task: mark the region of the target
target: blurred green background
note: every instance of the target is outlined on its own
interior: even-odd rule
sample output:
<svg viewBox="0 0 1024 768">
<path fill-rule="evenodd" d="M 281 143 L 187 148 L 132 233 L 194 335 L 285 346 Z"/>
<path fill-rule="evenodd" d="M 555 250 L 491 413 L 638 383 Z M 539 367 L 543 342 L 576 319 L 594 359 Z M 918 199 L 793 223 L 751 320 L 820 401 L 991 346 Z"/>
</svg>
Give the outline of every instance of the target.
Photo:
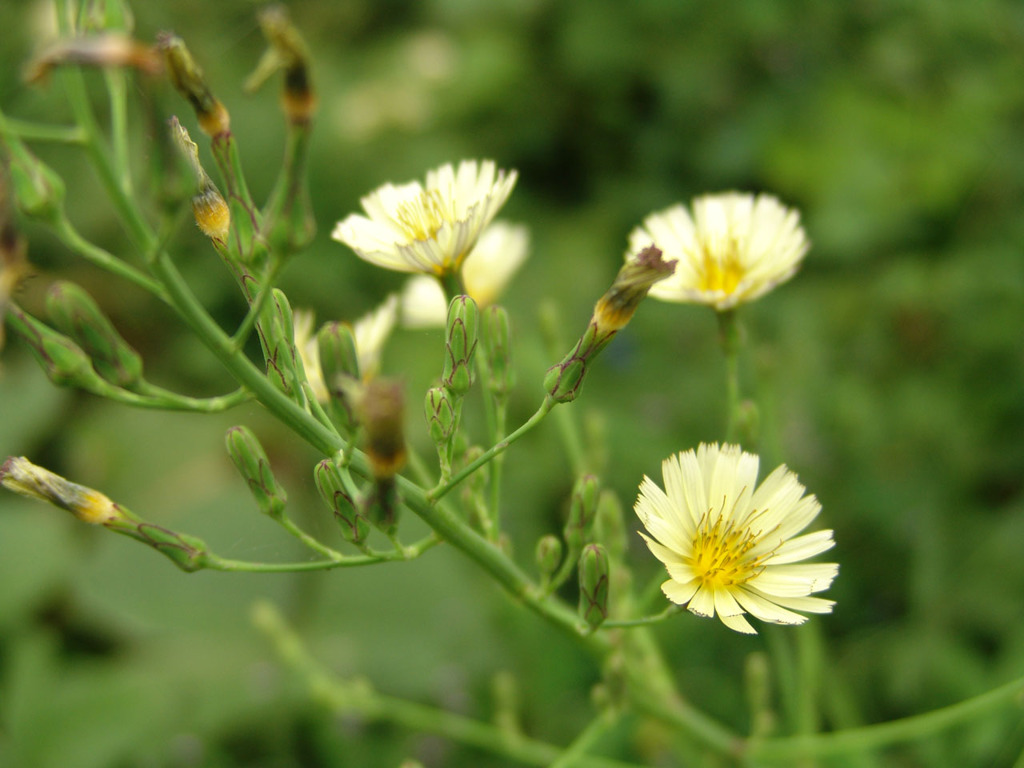
<svg viewBox="0 0 1024 768">
<path fill-rule="evenodd" d="M 531 256 L 505 297 L 517 330 L 519 373 L 510 422 L 516 425 L 537 407 L 547 364 L 538 314 L 555 305 L 570 343 L 620 264 L 628 233 L 648 213 L 708 191 L 769 191 L 800 210 L 813 247 L 798 277 L 741 312 L 747 331 L 743 383 L 763 409 L 762 473 L 785 461 L 825 506 L 819 525 L 836 529 L 835 614 L 749 639 L 684 614 L 656 629 L 684 691 L 708 712 L 741 731 L 747 727 L 741 671 L 748 653 L 767 650 L 779 664 L 781 732 L 802 717 L 787 692 L 787 658 L 819 659 L 825 684 L 814 717 L 834 728 L 902 717 L 975 695 L 1020 675 L 1024 665 L 1024 41 L 1024 4 L 1010 0 L 822 3 L 571 0 L 324 0 L 290 4 L 313 54 L 320 101 L 310 179 L 320 234 L 282 280 L 293 305 L 315 308 L 319 319 L 354 319 L 400 288 L 404 277 L 371 268 L 329 237 L 331 227 L 379 183 L 420 178 L 429 167 L 469 157 L 492 157 L 521 176 L 503 217 L 530 224 Z M 392 727 L 324 716 L 279 666 L 248 620 L 251 602 L 264 596 L 280 603 L 319 657 L 342 675 L 367 675 L 380 690 L 488 718 L 492 675 L 510 671 L 521 683 L 527 731 L 566 744 L 589 719 L 588 691 L 599 673 L 572 643 L 514 605 L 458 553 L 440 547 L 414 563 L 316 575 L 184 575 L 149 550 L 6 493 L 0 497 L 0 765 L 45 767 L 392 766 L 413 755 L 429 766 L 503 765 L 487 754 Z M 312 453 L 252 405 L 218 416 L 138 413 L 49 385 L 20 342 L 11 339 L 0 370 L 0 456 L 20 455 L 102 490 L 152 521 L 202 536 L 223 556 L 274 561 L 307 556 L 256 511 L 222 449 L 225 428 L 246 422 L 260 435 L 304 525 L 329 537 L 332 523 L 311 492 Z M 647 302 L 601 359 L 576 405 L 596 446 L 606 446 L 602 478 L 631 507 L 642 474 L 659 475 L 662 458 L 724 434 L 723 364 L 711 310 Z M 252 97 L 239 88 L 264 49 L 252 2 L 138 3 L 135 34 L 144 41 L 169 28 L 184 37 L 231 114 L 252 190 L 264 199 L 280 165 L 284 132 L 274 82 Z M 73 259 L 43 228 L 26 223 L 35 274 L 17 297 L 31 311 L 57 276 L 85 284 L 144 355 L 152 380 L 191 394 L 215 395 L 231 388 L 215 362 L 167 312 L 138 291 Z M 572 479 L 551 419 L 507 456 L 505 518 L 521 562 L 528 563 L 536 536 L 559 529 Z M 48 3 L 0 3 L 0 102 L 7 115 L 59 123 L 70 119 L 58 80 L 29 89 L 18 74 L 53 32 Z M 830 765 L 1010 766 L 1024 747 L 1020 712 L 1010 711 L 921 742 Z M 127 242 L 83 158 L 66 148 L 37 147 L 68 182 L 69 214 L 88 237 L 122 253 Z M 417 403 L 441 365 L 441 333 L 401 331 L 386 350 L 383 370 L 407 381 L 410 441 L 430 455 Z M 243 311 L 230 279 L 201 235 L 186 221 L 172 249 L 195 288 L 229 327 Z M 164 82 L 132 86 L 140 183 L 154 151 L 152 113 L 195 121 Z M 606 751 L 653 765 L 680 765 L 672 737 L 643 727 Z M 658 566 L 634 537 L 638 581 L 656 577 Z"/>
</svg>

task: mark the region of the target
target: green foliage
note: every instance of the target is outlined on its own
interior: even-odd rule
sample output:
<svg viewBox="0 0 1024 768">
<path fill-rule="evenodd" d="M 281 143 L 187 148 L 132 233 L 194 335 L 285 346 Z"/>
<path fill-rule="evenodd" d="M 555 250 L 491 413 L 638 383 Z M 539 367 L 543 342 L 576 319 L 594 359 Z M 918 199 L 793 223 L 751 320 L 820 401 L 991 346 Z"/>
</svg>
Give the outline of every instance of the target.
<svg viewBox="0 0 1024 768">
<path fill-rule="evenodd" d="M 770 652 L 769 694 L 777 734 L 847 727 L 912 715 L 977 695 L 1021 675 L 1024 514 L 1024 268 L 1024 143 L 1020 142 L 1023 6 L 1010 0 L 969 3 L 738 3 L 438 0 L 295 4 L 294 21 L 306 36 L 321 106 L 310 137 L 309 202 L 319 226 L 310 248 L 289 261 L 280 282 L 294 306 L 313 306 L 321 317 L 352 321 L 402 285 L 400 276 L 372 268 L 328 236 L 377 184 L 414 178 L 441 162 L 486 155 L 521 174 L 505 213 L 531 225 L 532 256 L 503 299 L 515 328 L 516 384 L 507 392 L 510 425 L 534 412 L 546 368 L 563 354 L 620 265 L 628 231 L 648 212 L 719 189 L 767 190 L 800 210 L 813 247 L 798 277 L 744 311 L 743 386 L 761 406 L 762 471 L 785 461 L 822 501 L 824 524 L 836 530 L 835 614 L 750 639 L 684 613 L 654 629 L 681 686 L 710 714 L 743 733 L 766 712 L 745 713 L 744 672 L 751 654 Z M 492 676 L 509 671 L 517 680 L 529 735 L 558 745 L 570 742 L 590 720 L 588 689 L 601 675 L 580 648 L 497 592 L 465 558 L 429 556 L 394 567 L 276 575 L 182 574 L 131 541 L 77 526 L 4 493 L 0 505 L 0 765 L 48 768 L 234 766 L 393 766 L 412 754 L 429 766 L 507 765 L 507 760 L 361 716 L 327 717 L 277 665 L 249 623 L 249 605 L 259 597 L 276 599 L 324 665 L 345 679 L 366 675 L 378 690 L 487 720 Z M 307 553 L 257 514 L 223 451 L 223 433 L 242 418 L 256 430 L 300 523 L 325 541 L 340 536 L 309 478 L 318 455 L 250 404 L 223 415 L 176 418 L 50 387 L 27 345 L 9 337 L 0 368 L 0 455 L 36 455 L 172 529 L 194 531 L 219 552 L 251 560 L 301 560 Z M 666 455 L 722 436 L 726 395 L 712 312 L 649 301 L 592 366 L 576 408 L 583 424 L 582 460 L 630 509 L 639 483 Z M 170 27 L 184 37 L 229 110 L 252 195 L 262 201 L 275 189 L 286 136 L 271 90 L 243 97 L 240 87 L 262 52 L 251 3 L 136 3 L 134 36 L 147 41 Z M 38 317 L 52 273 L 84 285 L 162 386 L 203 396 L 227 390 L 228 379 L 167 309 L 124 280 L 97 273 L 34 222 L 23 220 L 38 278 L 24 283 L 16 299 Z M 507 547 L 527 562 L 539 536 L 560 529 L 574 471 L 555 439 L 557 413 L 504 459 Z M 0 2 L 0 109 L 20 119 L 72 124 L 60 74 L 30 89 L 16 75 L 52 33 L 37 3 Z M 1022 748 L 1017 709 L 916 741 L 820 765 L 1010 765 Z M 120 254 L 134 241 L 72 148 L 41 142 L 31 150 L 63 177 L 66 214 L 86 238 Z M 165 214 L 181 272 L 226 328 L 244 314 L 234 279 L 200 232 Z M 405 330 L 387 349 L 382 370 L 402 374 L 411 393 L 436 384 L 443 333 Z M 705 764 L 705 749 L 648 728 L 606 734 L 608 753 L 653 765 Z M 152 82 L 150 104 L 132 103 L 134 167 L 159 163 L 159 121 L 186 110 L 167 86 Z M 132 179 L 136 194 L 175 210 L 186 195 L 172 165 L 156 189 L 149 177 Z M 661 610 L 656 584 L 665 576 L 630 528 L 627 558 Z M 540 306 L 555 300 L 566 337 L 541 354 Z M 407 410 L 407 440 L 424 457 L 435 451 L 418 406 Z M 461 420 L 481 434 L 484 415 L 470 396 Z M 301 208 L 277 213 L 309 236 L 305 197 Z M 292 349 L 282 349 L 284 387 L 292 386 Z M 105 75 L 89 73 L 90 93 L 101 94 Z"/>
</svg>

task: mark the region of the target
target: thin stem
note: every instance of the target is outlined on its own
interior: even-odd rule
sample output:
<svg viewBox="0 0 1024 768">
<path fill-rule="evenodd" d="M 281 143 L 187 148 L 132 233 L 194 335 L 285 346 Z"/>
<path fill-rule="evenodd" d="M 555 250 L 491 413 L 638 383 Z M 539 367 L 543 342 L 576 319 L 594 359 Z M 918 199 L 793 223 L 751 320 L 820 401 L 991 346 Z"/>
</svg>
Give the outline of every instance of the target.
<svg viewBox="0 0 1024 768">
<path fill-rule="evenodd" d="M 495 444 L 476 459 L 451 477 L 446 483 L 435 488 L 426 495 L 428 500 L 431 504 L 442 498 L 464 479 L 505 450 L 512 444 L 538 425 L 557 403 L 550 398 L 545 398 L 537 412 L 507 437 Z"/>
<path fill-rule="evenodd" d="M 256 324 L 262 312 L 273 292 L 274 284 L 283 267 L 283 260 L 275 260 L 254 301 L 250 303 L 249 309 L 231 340 L 235 348 L 239 349 L 243 347 Z"/>
<path fill-rule="evenodd" d="M 550 768 L 570 768 L 574 766 L 582 765 L 587 753 L 601 737 L 617 723 L 619 718 L 618 713 L 608 710 L 602 710 L 563 752 L 559 758 L 550 764 Z"/>
<path fill-rule="evenodd" d="M 322 705 L 337 715 L 352 713 L 376 721 L 390 722 L 420 733 L 431 733 L 514 761 L 531 765 L 548 766 L 565 754 L 559 747 L 520 735 L 512 735 L 497 726 L 432 707 L 378 693 L 366 682 L 340 680 L 332 675 L 310 655 L 298 636 L 284 621 L 277 609 L 268 603 L 260 603 L 254 611 L 254 621 L 269 639 L 281 661 L 300 677 Z M 580 756 L 574 765 L 592 768 L 640 768 L 636 764 L 596 757 Z"/>
<path fill-rule="evenodd" d="M 821 757 L 873 750 L 893 744 L 920 739 L 1012 704 L 1024 693 L 1024 676 L 972 698 L 925 713 L 898 720 L 828 733 L 768 739 L 751 745 L 745 754 L 753 759 L 790 760 L 801 757 Z"/>
<path fill-rule="evenodd" d="M 106 69 L 103 73 L 109 97 L 111 134 L 113 153 L 113 163 L 118 172 L 121 187 L 127 195 L 132 195 L 132 183 L 130 171 L 127 123 L 127 107 L 125 74 L 122 70 Z"/>
<path fill-rule="evenodd" d="M 5 128 L 20 138 L 29 141 L 45 142 L 84 146 L 87 140 L 86 133 L 78 126 L 58 126 L 34 123 L 14 118 L 6 117 L 5 122 Z"/>
<path fill-rule="evenodd" d="M 333 561 L 345 560 L 345 556 L 332 548 L 325 545 L 317 539 L 304 531 L 287 516 L 283 514 L 274 518 L 285 530 L 304 544 L 308 548 L 326 558 Z"/>
<path fill-rule="evenodd" d="M 608 620 L 601 624 L 601 629 L 620 628 L 626 628 L 659 623 L 670 616 L 676 615 L 683 610 L 681 606 L 675 605 L 670 605 L 661 612 L 657 614 L 634 619 L 624 620 Z"/>
<path fill-rule="evenodd" d="M 205 413 L 219 413 L 252 399 L 252 394 L 244 388 L 240 388 L 229 394 L 204 398 L 196 398 L 182 395 L 143 381 L 138 384 L 138 393 L 162 402 L 166 405 L 152 404 L 153 408 L 165 408 L 169 410 L 191 411 Z"/>
<path fill-rule="evenodd" d="M 153 294 L 166 303 L 168 299 L 167 293 L 161 284 L 144 273 L 90 242 L 80 235 L 67 218 L 62 215 L 55 225 L 54 230 L 58 237 L 67 247 L 95 265 L 132 282 Z"/>
<path fill-rule="evenodd" d="M 738 435 L 740 403 L 739 360 L 740 337 L 735 309 L 730 309 L 717 312 L 719 324 L 720 339 L 725 357 L 726 373 L 726 403 L 727 417 L 726 442 L 736 442 Z"/>
</svg>

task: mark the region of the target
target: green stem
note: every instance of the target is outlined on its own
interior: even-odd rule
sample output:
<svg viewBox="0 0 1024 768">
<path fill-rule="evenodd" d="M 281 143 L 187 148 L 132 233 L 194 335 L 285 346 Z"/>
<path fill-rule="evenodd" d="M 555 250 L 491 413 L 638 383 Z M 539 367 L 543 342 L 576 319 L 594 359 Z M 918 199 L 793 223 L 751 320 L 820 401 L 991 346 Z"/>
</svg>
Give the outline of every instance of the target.
<svg viewBox="0 0 1024 768">
<path fill-rule="evenodd" d="M 127 108 L 125 75 L 123 71 L 114 69 L 105 69 L 104 77 L 109 97 L 111 134 L 113 153 L 113 163 L 119 178 L 120 186 L 128 196 L 132 194 L 132 183 L 130 171 L 127 123 Z"/>
<path fill-rule="evenodd" d="M 635 619 L 625 620 L 608 620 L 603 623 L 599 629 L 622 628 L 627 628 L 659 623 L 670 616 L 676 615 L 682 611 L 682 606 L 670 605 L 660 613 Z"/>
<path fill-rule="evenodd" d="M 333 559 L 287 563 L 268 563 L 234 560 L 220 557 L 211 553 L 205 555 L 203 565 L 204 569 L 227 572 L 249 572 L 272 573 L 312 571 L 364 566 L 393 561 L 407 561 L 419 556 L 423 552 L 440 542 L 435 536 L 429 536 L 415 544 L 403 547 L 401 551 L 375 552 L 364 555 L 340 555 Z"/>
<path fill-rule="evenodd" d="M 562 753 L 558 759 L 550 764 L 550 768 L 569 768 L 583 764 L 587 753 L 602 736 L 618 722 L 618 715 L 612 711 L 604 710 L 597 715 L 577 737 Z"/>
<path fill-rule="evenodd" d="M 132 282 L 156 296 L 166 303 L 168 297 L 162 285 L 147 275 L 82 237 L 65 216 L 61 215 L 54 228 L 58 237 L 67 247 L 95 265 Z"/>
<path fill-rule="evenodd" d="M 374 721 L 390 722 L 420 733 L 431 733 L 519 763 L 542 766 L 549 766 L 565 754 L 559 747 L 519 735 L 512 735 L 496 726 L 432 707 L 377 693 L 366 681 L 342 681 L 333 676 L 311 657 L 298 636 L 283 620 L 276 608 L 267 603 L 260 603 L 254 611 L 254 621 L 269 639 L 282 662 L 298 675 L 321 704 L 337 715 L 355 714 Z M 590 768 L 640 768 L 636 764 L 596 757 L 580 756 L 573 764 Z"/>
<path fill-rule="evenodd" d="M 442 498 L 464 479 L 505 450 L 511 445 L 538 425 L 557 403 L 550 398 L 546 398 L 535 414 L 504 439 L 495 444 L 476 459 L 451 477 L 448 481 L 429 492 L 426 497 L 429 503 L 433 503 Z"/>
<path fill-rule="evenodd" d="M 330 547 L 326 546 L 317 539 L 311 536 L 304 531 L 287 516 L 283 515 L 274 518 L 285 530 L 304 544 L 305 546 L 329 560 L 337 562 L 345 559 L 346 556 Z"/>
<path fill-rule="evenodd" d="M 86 133 L 78 126 L 58 126 L 39 124 L 8 117 L 5 120 L 5 128 L 18 137 L 28 141 L 46 142 L 84 146 L 87 139 Z"/>
<path fill-rule="evenodd" d="M 1019 701 L 1024 691 L 1024 676 L 972 698 L 949 706 L 899 720 L 828 733 L 768 739 L 751 745 L 746 753 L 749 758 L 759 760 L 791 760 L 803 757 L 821 757 L 873 750 L 894 744 L 920 739 L 989 713 Z"/>
<path fill-rule="evenodd" d="M 564 448 L 574 475 L 578 476 L 587 472 L 587 463 L 579 426 L 576 416 L 576 410 L 569 408 L 563 408 L 556 411 L 555 418 Z"/>
<path fill-rule="evenodd" d="M 738 435 L 741 397 L 740 393 L 739 364 L 740 335 L 735 308 L 717 312 L 719 324 L 720 339 L 725 357 L 726 373 L 726 403 L 727 415 L 726 442 L 736 442 Z"/>
<path fill-rule="evenodd" d="M 151 399 L 148 404 L 136 402 L 130 404 L 159 409 L 189 411 L 204 413 L 219 413 L 236 406 L 252 398 L 252 394 L 242 387 L 226 395 L 204 398 L 195 398 L 182 395 L 162 388 L 144 381 L 139 384 L 138 393 Z"/>
</svg>

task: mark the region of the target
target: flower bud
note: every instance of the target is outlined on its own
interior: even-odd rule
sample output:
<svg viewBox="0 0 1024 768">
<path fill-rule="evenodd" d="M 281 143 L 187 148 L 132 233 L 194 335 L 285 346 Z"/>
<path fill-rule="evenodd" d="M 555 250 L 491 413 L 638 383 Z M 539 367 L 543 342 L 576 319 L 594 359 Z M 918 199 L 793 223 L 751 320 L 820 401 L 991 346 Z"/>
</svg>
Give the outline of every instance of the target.
<svg viewBox="0 0 1024 768">
<path fill-rule="evenodd" d="M 46 306 L 53 323 L 58 329 L 72 338 L 92 359 L 92 364 L 98 374 L 111 383 L 124 387 L 130 386 L 142 379 L 143 365 L 141 357 L 121 336 L 93 299 L 85 290 L 71 282 L 59 281 L 51 286 L 46 297 Z"/>
<path fill-rule="evenodd" d="M 23 457 L 9 457 L 0 468 L 0 485 L 20 495 L 44 501 L 70 512 L 83 522 L 95 525 L 107 524 L 126 516 L 120 507 L 100 492 L 71 482 L 43 468 L 33 464 Z"/>
<path fill-rule="evenodd" d="M 571 551 L 578 551 L 585 541 L 591 538 L 590 533 L 596 516 L 600 486 L 599 480 L 595 476 L 587 474 L 579 477 L 574 486 L 569 514 L 564 531 L 565 539 Z"/>
<path fill-rule="evenodd" d="M 510 323 L 508 313 L 503 307 L 495 305 L 486 309 L 483 314 L 483 335 L 485 359 L 489 376 L 488 386 L 496 396 L 505 396 L 515 383 L 515 372 L 511 364 Z"/>
<path fill-rule="evenodd" d="M 300 124 L 308 122 L 315 110 L 316 102 L 308 69 L 309 55 L 304 42 L 288 16 L 287 9 L 282 5 L 272 5 L 263 9 L 259 15 L 260 26 L 271 47 L 267 51 L 244 85 L 245 90 L 251 92 L 260 87 L 266 79 L 278 69 L 284 69 L 284 85 L 282 93 L 282 106 L 289 122 Z"/>
<path fill-rule="evenodd" d="M 473 383 L 474 375 L 473 360 L 478 340 L 478 310 L 474 300 L 465 294 L 453 298 L 449 306 L 446 335 L 446 351 L 442 377 L 443 385 L 458 396 L 464 395 Z"/>
<path fill-rule="evenodd" d="M 346 540 L 356 544 L 363 542 L 369 533 L 369 523 L 359 510 L 356 502 L 347 491 L 340 470 L 329 460 L 325 459 L 318 464 L 314 470 L 315 482 L 322 499 L 333 513 L 341 528 L 342 534 Z"/>
<path fill-rule="evenodd" d="M 272 471 L 267 455 L 256 437 L 246 426 L 234 426 L 226 432 L 226 444 L 228 452 L 237 469 L 247 484 L 262 513 L 274 518 L 282 516 L 287 500 L 287 494 L 277 481 Z"/>
<path fill-rule="evenodd" d="M 601 492 L 598 502 L 595 523 L 595 538 L 603 543 L 611 559 L 617 563 L 622 562 L 628 548 L 628 539 L 627 530 L 624 522 L 622 505 L 614 491 L 607 489 Z"/>
<path fill-rule="evenodd" d="M 90 391 L 103 389 L 105 384 L 92 367 L 90 357 L 69 338 L 55 331 L 22 310 L 12 302 L 8 308 L 7 320 L 11 328 L 22 336 L 50 380 L 60 386 L 77 386 Z"/>
<path fill-rule="evenodd" d="M 668 277 L 673 273 L 675 262 L 662 261 L 660 250 L 652 246 L 642 251 L 635 259 L 626 263 L 620 270 L 612 286 L 597 302 L 588 327 L 573 349 L 560 363 L 548 369 L 544 381 L 544 387 L 550 397 L 558 403 L 568 402 L 576 398 L 586 373 L 587 366 L 607 345 L 618 331 L 628 323 L 640 303 L 655 283 Z"/>
<path fill-rule="evenodd" d="M 216 137 L 230 132 L 230 118 L 228 112 L 221 102 L 214 97 L 204 76 L 202 71 L 195 62 L 182 39 L 170 33 L 163 33 L 158 38 L 158 46 L 163 53 L 166 66 L 172 85 L 191 105 L 195 112 L 201 129 L 210 137 Z"/>
<path fill-rule="evenodd" d="M 8 151 L 9 161 L 9 175 L 16 202 L 20 210 L 28 216 L 41 219 L 50 223 L 55 223 L 63 216 L 62 207 L 66 191 L 64 182 L 54 171 L 32 154 L 24 144 L 9 132 L 0 132 L 0 138 Z"/>
<path fill-rule="evenodd" d="M 323 325 L 316 334 L 319 347 L 320 363 L 325 382 L 332 395 L 337 395 L 341 392 L 337 382 L 341 378 L 359 380 L 361 375 L 355 339 L 352 328 L 348 323 L 330 322 Z"/>
<path fill-rule="evenodd" d="M 609 577 L 609 563 L 607 554 L 601 545 L 592 543 L 585 546 L 579 561 L 579 584 L 580 594 L 578 606 L 578 613 L 591 630 L 596 629 L 607 617 Z"/>
<path fill-rule="evenodd" d="M 535 551 L 535 559 L 538 570 L 543 578 L 550 578 L 557 571 L 562 559 L 563 547 L 561 540 L 556 536 L 549 534 L 539 538 Z"/>
<path fill-rule="evenodd" d="M 447 389 L 443 387 L 435 387 L 428 389 L 425 400 L 425 412 L 430 436 L 434 443 L 440 449 L 449 444 L 457 426 L 457 417 L 454 405 Z"/>
<path fill-rule="evenodd" d="M 294 344 L 294 321 L 291 307 L 286 295 L 279 288 L 273 288 L 271 299 L 262 311 L 259 332 L 267 367 L 268 378 L 284 393 L 297 394 L 299 381 L 297 355 Z"/>
<path fill-rule="evenodd" d="M 195 176 L 198 193 L 191 200 L 193 214 L 197 225 L 204 234 L 220 245 L 224 246 L 230 229 L 231 217 L 230 210 L 225 200 L 201 164 L 198 153 L 198 147 L 192 140 L 186 128 L 173 116 L 170 122 L 172 136 L 176 145 L 189 164 Z"/>
</svg>

